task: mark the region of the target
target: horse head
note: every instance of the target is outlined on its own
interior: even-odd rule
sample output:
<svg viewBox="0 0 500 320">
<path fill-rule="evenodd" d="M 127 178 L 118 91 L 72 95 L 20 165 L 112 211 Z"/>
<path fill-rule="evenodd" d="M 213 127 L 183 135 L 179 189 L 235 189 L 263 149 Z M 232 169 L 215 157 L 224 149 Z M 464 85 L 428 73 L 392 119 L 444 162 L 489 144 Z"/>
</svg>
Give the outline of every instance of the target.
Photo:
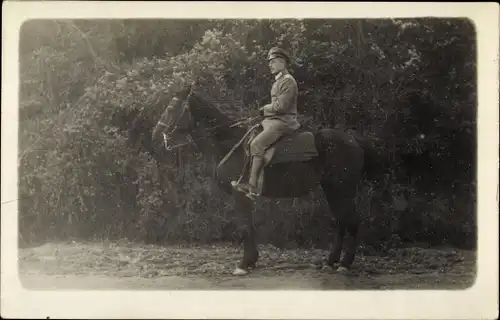
<svg viewBox="0 0 500 320">
<path fill-rule="evenodd" d="M 239 139 L 245 132 L 243 127 L 234 126 L 243 121 L 243 119 L 233 120 L 220 111 L 214 104 L 203 98 L 201 94 L 193 90 L 193 85 L 189 85 L 184 87 L 172 100 L 161 115 L 159 120 L 153 131 L 153 140 L 157 143 L 162 142 L 167 150 L 170 151 L 175 148 L 194 143 L 200 148 L 205 149 L 213 149 L 214 143 L 218 144 L 226 144 L 233 139 Z"/>
<path fill-rule="evenodd" d="M 191 112 L 187 100 L 192 92 L 192 85 L 186 85 L 183 89 L 174 96 L 162 114 L 153 131 L 152 136 L 154 142 L 159 144 L 159 141 L 163 141 L 167 150 L 172 150 L 172 142 L 176 142 L 180 139 L 185 141 L 193 128 L 193 124 Z M 184 145 L 188 143 L 180 143 Z"/>
</svg>

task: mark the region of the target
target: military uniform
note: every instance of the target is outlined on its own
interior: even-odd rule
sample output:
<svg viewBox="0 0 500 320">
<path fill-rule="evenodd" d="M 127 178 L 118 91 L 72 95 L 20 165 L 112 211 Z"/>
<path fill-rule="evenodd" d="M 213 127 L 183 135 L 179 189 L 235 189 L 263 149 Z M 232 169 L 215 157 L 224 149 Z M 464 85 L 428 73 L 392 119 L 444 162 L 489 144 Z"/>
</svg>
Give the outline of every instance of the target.
<svg viewBox="0 0 500 320">
<path fill-rule="evenodd" d="M 252 156 L 258 156 L 263 157 L 266 150 L 283 135 L 294 131 L 300 128 L 300 124 L 297 120 L 297 104 L 298 88 L 295 79 L 287 72 L 281 72 L 276 76 L 276 80 L 273 85 L 271 91 L 271 104 L 266 105 L 263 110 L 265 119 L 262 122 L 263 131 L 253 140 L 250 146 Z"/>
<path fill-rule="evenodd" d="M 281 137 L 285 134 L 291 133 L 300 128 L 300 124 L 297 120 L 297 106 L 298 88 L 295 79 L 288 72 L 286 68 L 276 75 L 274 84 L 271 89 L 271 103 L 263 107 L 264 119 L 262 122 L 263 131 L 253 139 L 250 145 L 250 150 L 252 158 L 252 163 L 249 180 L 249 184 L 235 184 L 234 187 L 241 192 L 245 192 L 248 197 L 253 199 L 256 194 L 257 179 L 264 165 L 264 156 L 267 149 Z M 279 48 L 275 47 L 270 49 L 268 56 L 269 61 L 280 57 L 290 64 L 290 59 L 287 53 Z"/>
</svg>

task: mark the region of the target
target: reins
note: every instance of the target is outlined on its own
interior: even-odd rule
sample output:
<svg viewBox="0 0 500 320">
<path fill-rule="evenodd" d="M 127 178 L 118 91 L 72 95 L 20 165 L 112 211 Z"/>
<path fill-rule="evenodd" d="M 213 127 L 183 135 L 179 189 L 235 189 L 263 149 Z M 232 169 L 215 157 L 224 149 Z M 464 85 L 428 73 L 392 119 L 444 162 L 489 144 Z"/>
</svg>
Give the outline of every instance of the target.
<svg viewBox="0 0 500 320">
<path fill-rule="evenodd" d="M 229 125 L 229 129 L 235 127 L 245 123 L 251 122 L 260 116 L 249 117 L 245 117 L 238 119 L 232 122 L 219 125 L 205 129 L 208 131 L 212 131 L 225 126 Z M 164 143 L 166 150 L 170 151 L 177 148 L 192 144 L 194 142 L 205 139 L 208 137 L 203 137 L 195 139 L 192 139 L 190 135 L 188 135 L 188 141 L 183 143 L 178 144 L 171 146 L 168 145 L 168 140 L 170 140 L 166 133 L 163 132 Z M 160 121 L 157 123 L 163 126 L 168 127 L 168 126 Z M 171 132 L 174 132 L 178 128 L 176 124 Z"/>
</svg>

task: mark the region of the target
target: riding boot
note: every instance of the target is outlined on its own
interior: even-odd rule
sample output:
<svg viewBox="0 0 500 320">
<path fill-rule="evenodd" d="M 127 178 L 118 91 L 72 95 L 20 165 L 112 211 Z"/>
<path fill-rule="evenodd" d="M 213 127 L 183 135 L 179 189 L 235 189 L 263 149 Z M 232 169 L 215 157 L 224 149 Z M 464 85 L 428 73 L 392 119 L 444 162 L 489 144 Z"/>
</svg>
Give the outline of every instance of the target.
<svg viewBox="0 0 500 320">
<path fill-rule="evenodd" d="M 253 158 L 252 167 L 250 172 L 249 183 L 250 187 L 246 195 L 253 200 L 255 196 L 258 196 L 257 191 L 258 180 L 262 169 L 263 169 L 264 163 L 264 159 L 261 157 L 256 156 Z"/>
<path fill-rule="evenodd" d="M 257 192 L 257 186 L 260 173 L 264 165 L 264 160 L 262 157 L 254 156 L 252 162 L 252 164 L 250 172 L 249 183 L 239 184 L 235 185 L 235 188 L 240 191 L 245 193 L 248 198 L 254 199 L 254 197 L 258 195 Z"/>
</svg>

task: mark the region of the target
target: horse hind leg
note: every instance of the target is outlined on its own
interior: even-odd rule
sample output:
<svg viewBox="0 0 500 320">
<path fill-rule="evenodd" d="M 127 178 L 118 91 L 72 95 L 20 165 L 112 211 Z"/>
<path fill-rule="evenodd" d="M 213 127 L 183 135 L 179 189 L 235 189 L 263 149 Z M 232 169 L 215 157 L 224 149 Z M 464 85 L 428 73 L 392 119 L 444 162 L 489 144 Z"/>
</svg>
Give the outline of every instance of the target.
<svg viewBox="0 0 500 320">
<path fill-rule="evenodd" d="M 354 197 L 344 198 L 343 204 L 339 207 L 341 207 L 341 219 L 342 225 L 345 231 L 346 237 L 344 241 L 344 255 L 337 270 L 342 272 L 350 269 L 353 263 L 357 249 L 358 243 L 358 232 L 360 224 L 360 216 L 356 211 Z"/>
<path fill-rule="evenodd" d="M 355 192 L 349 192 L 356 189 L 345 188 L 348 186 L 338 187 L 332 186 L 332 183 L 324 182 L 322 185 L 330 210 L 333 216 L 333 235 L 332 244 L 327 262 L 327 266 L 334 267 L 340 262 L 339 271 L 344 271 L 350 268 L 354 260 L 357 246 L 357 236 L 359 224 L 359 220 L 356 214 L 354 198 Z M 345 249 L 344 256 L 340 263 L 342 249 Z M 347 234 L 347 242 L 343 241 Z"/>
<path fill-rule="evenodd" d="M 339 206 L 337 208 L 337 200 L 335 196 L 335 190 L 329 183 L 323 182 L 321 185 L 326 199 L 329 206 L 330 212 L 332 215 L 332 234 L 330 250 L 327 261 L 326 262 L 326 266 L 333 268 L 339 262 L 342 251 L 345 229 L 343 222 L 338 215 Z"/>
<path fill-rule="evenodd" d="M 327 265 L 330 267 L 334 268 L 339 262 L 341 256 L 344 240 L 345 229 L 344 225 L 334 218 L 333 225 L 333 229 L 332 242 L 329 255 L 328 254 Z"/>
<path fill-rule="evenodd" d="M 353 211 L 353 215 L 347 222 L 346 230 L 347 235 L 346 248 L 344 257 L 339 268 L 342 270 L 349 269 L 354 261 L 357 248 L 358 244 L 358 234 L 360 223 L 359 219 L 355 216 Z"/>
</svg>

